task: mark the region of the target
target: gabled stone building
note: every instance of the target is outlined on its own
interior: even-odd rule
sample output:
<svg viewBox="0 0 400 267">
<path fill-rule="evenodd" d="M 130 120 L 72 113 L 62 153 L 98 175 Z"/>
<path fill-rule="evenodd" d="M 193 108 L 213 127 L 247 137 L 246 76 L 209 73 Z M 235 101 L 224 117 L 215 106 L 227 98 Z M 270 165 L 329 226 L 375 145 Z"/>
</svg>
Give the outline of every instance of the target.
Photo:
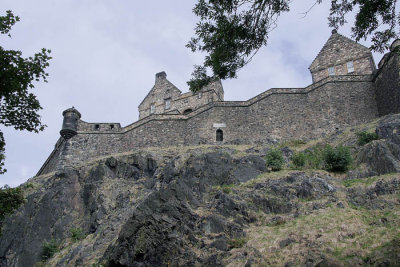
<svg viewBox="0 0 400 267">
<path fill-rule="evenodd" d="M 376 69 L 371 51 L 366 47 L 354 41 L 339 34 L 334 30 L 331 36 L 321 50 L 310 66 L 309 69 L 311 73 L 313 83 L 317 82 L 329 76 L 348 75 L 366 75 L 373 74 Z"/>
<path fill-rule="evenodd" d="M 200 91 L 195 93 L 189 92 L 183 94 L 177 87 L 167 80 L 167 76 L 165 72 L 156 73 L 155 85 L 153 87 L 138 107 L 139 111 L 139 119 L 142 119 L 153 114 L 181 114 L 186 115 L 204 105 L 216 101 L 224 101 L 224 92 L 220 81 L 215 81 L 201 89 Z"/>
<path fill-rule="evenodd" d="M 246 101 L 224 101 L 224 93 L 221 83 L 217 81 L 204 88 L 197 94 L 183 93 L 166 79 L 165 72 L 157 73 L 155 85 L 139 106 L 139 120 L 123 128 L 119 123 L 88 123 L 81 120 L 81 115 L 74 107 L 63 112 L 64 120 L 60 138 L 51 154 L 39 171 L 38 175 L 69 167 L 103 156 L 131 151 L 141 147 L 162 146 L 179 146 L 205 144 L 259 144 L 292 139 L 310 139 L 323 136 L 350 126 L 366 122 L 387 114 L 400 112 L 400 58 L 399 53 L 400 41 L 395 41 L 391 47 L 391 51 L 386 54 L 376 68 L 369 49 L 335 32 L 334 31 L 309 68 L 314 82 L 305 88 L 276 88 L 270 89 Z"/>
</svg>

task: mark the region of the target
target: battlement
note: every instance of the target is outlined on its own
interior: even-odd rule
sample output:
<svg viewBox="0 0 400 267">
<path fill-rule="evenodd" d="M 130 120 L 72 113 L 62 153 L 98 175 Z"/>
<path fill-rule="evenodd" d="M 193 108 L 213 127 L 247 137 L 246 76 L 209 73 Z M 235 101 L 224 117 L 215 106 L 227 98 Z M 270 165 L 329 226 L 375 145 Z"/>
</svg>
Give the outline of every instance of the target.
<svg viewBox="0 0 400 267">
<path fill-rule="evenodd" d="M 64 114 L 64 121 L 60 139 L 54 150 L 38 173 L 43 174 L 57 169 L 74 166 L 93 159 L 111 154 L 128 152 L 142 147 L 165 146 L 180 146 L 204 144 L 261 144 L 293 139 L 313 139 L 357 124 L 364 123 L 390 113 L 400 112 L 400 79 L 399 74 L 400 58 L 396 48 L 400 41 L 395 41 L 390 52 L 382 59 L 376 71 L 370 50 L 334 32 L 309 68 L 314 82 L 305 88 L 276 88 L 270 89 L 246 101 L 224 101 L 221 81 L 215 81 L 195 94 L 190 92 L 183 93 L 168 80 L 165 72 L 156 73 L 155 84 L 139 106 L 140 119 L 124 128 L 118 123 L 90 123 L 82 121 L 79 112 L 75 109 L 68 109 Z M 333 65 L 335 72 L 329 75 L 329 69 Z M 350 66 L 349 59 L 353 62 Z"/>
</svg>

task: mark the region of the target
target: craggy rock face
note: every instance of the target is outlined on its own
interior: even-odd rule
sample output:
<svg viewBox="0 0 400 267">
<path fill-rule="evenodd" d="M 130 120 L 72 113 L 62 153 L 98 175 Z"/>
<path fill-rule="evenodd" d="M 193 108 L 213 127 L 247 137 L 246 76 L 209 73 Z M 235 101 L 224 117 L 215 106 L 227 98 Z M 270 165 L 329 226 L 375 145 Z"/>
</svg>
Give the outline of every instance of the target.
<svg viewBox="0 0 400 267">
<path fill-rule="evenodd" d="M 226 238 L 245 235 L 240 224 L 229 223 L 222 217 L 213 217 L 209 220 L 198 215 L 193 211 L 209 202 L 209 193 L 213 186 L 238 183 L 252 179 L 266 170 L 264 159 L 258 156 L 248 156 L 234 160 L 227 152 L 207 152 L 196 156 L 188 156 L 184 161 L 178 156 L 174 159 L 156 159 L 151 155 L 135 154 L 118 158 L 111 157 L 78 170 L 70 169 L 45 177 L 38 177 L 32 181 L 26 204 L 11 218 L 12 222 L 4 227 L 0 243 L 1 260 L 4 266 L 32 266 L 39 261 L 43 243 L 51 239 L 66 240 L 71 234 L 70 229 L 81 229 L 92 240 L 70 248 L 67 254 L 55 262 L 62 265 L 68 262 L 84 263 L 93 259 L 110 258 L 110 264 L 116 263 L 128 266 L 141 262 L 146 265 L 173 262 L 186 264 L 196 260 L 194 253 L 188 246 L 197 242 L 195 235 L 209 228 L 214 232 L 218 229 L 230 231 Z M 227 242 L 219 241 L 212 246 L 225 247 Z M 200 263 L 207 259 L 198 259 Z"/>
</svg>

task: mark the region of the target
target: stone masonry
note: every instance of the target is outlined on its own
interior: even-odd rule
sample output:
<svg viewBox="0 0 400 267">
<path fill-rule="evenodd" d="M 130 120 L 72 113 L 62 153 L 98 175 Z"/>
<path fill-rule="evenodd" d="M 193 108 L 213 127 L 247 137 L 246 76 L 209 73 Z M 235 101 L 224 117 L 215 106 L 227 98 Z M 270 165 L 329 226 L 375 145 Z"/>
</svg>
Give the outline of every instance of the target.
<svg viewBox="0 0 400 267">
<path fill-rule="evenodd" d="M 216 101 L 224 101 L 224 92 L 220 81 L 213 82 L 203 88 L 198 92 L 194 93 L 190 92 L 182 94 L 182 93 L 179 89 L 166 79 L 167 76 L 165 72 L 156 73 L 156 79 L 155 84 L 148 94 L 139 106 L 139 120 L 154 114 L 187 114 L 200 107 L 208 103 Z"/>
<path fill-rule="evenodd" d="M 311 139 L 344 129 L 346 127 L 369 121 L 383 115 L 400 112 L 400 61 L 398 52 L 400 41 L 394 42 L 389 53 L 384 56 L 376 69 L 370 51 L 365 47 L 333 31 L 331 36 L 309 68 L 313 78 L 313 83 L 305 88 L 270 89 L 246 101 L 224 101 L 222 84 L 217 81 L 204 88 L 198 93 L 183 93 L 167 80 L 165 72 L 156 74 L 156 83 L 139 106 L 139 120 L 125 127 L 121 127 L 120 123 L 88 123 L 81 120 L 79 112 L 74 108 L 64 111 L 64 121 L 61 133 L 64 137 L 60 137 L 53 151 L 39 171 L 38 175 L 78 165 L 99 157 L 117 153 L 129 152 L 142 147 L 181 146 L 204 144 L 260 144 L 293 139 Z"/>
</svg>

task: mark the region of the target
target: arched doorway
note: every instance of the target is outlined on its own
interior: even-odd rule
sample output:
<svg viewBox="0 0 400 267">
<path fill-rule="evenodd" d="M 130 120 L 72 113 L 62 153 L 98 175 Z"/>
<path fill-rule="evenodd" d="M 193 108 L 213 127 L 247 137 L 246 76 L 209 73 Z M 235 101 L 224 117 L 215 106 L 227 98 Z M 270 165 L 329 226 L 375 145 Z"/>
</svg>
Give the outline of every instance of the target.
<svg viewBox="0 0 400 267">
<path fill-rule="evenodd" d="M 216 141 L 218 142 L 222 142 L 223 140 L 223 131 L 220 129 L 219 128 L 216 132 Z"/>
</svg>

